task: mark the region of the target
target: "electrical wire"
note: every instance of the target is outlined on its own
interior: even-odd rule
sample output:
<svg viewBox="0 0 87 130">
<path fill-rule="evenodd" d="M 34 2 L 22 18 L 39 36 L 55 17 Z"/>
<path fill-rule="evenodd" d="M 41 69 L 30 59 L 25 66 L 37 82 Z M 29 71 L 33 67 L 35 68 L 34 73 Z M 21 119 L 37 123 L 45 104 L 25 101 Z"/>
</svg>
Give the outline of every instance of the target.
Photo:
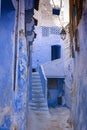
<svg viewBox="0 0 87 130">
<path fill-rule="evenodd" d="M 59 16 L 58 15 L 58 19 L 62 28 L 64 29 L 64 28 L 63 24 L 62 24 Z"/>
<path fill-rule="evenodd" d="M 52 0 L 53 6 L 56 7 L 54 1 Z"/>
</svg>

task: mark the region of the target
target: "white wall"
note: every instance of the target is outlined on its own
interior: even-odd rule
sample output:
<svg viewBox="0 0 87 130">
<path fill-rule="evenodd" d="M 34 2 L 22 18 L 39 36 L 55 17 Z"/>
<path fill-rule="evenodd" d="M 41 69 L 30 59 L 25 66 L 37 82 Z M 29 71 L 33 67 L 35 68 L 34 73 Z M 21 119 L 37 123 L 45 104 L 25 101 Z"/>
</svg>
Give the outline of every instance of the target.
<svg viewBox="0 0 87 130">
<path fill-rule="evenodd" d="M 64 0 L 64 21 L 67 25 L 69 22 L 69 0 Z"/>
<path fill-rule="evenodd" d="M 37 60 L 39 60 L 38 64 L 39 62 L 39 64 L 43 64 L 49 61 L 51 61 L 51 46 L 54 45 L 61 45 L 61 58 L 63 58 L 63 52 L 62 41 L 59 34 L 60 32 L 59 28 L 57 27 L 56 26 L 53 32 L 57 34 L 52 34 L 52 28 L 54 27 L 50 27 L 49 29 L 49 26 L 45 31 L 45 33 L 47 29 L 48 34 L 47 32 L 47 35 L 49 36 L 42 36 L 42 27 L 36 27 L 35 33 L 36 31 L 37 35 L 37 36 L 33 44 L 32 59 L 32 67 L 35 68 L 37 67 Z M 58 31 L 59 29 L 59 33 Z"/>
<path fill-rule="evenodd" d="M 62 58 L 60 59 L 54 60 L 46 63 L 44 64 L 43 65 L 44 70 L 47 78 L 53 78 L 51 77 L 58 78 L 65 78 L 65 73 L 64 66 L 64 62 Z"/>
</svg>

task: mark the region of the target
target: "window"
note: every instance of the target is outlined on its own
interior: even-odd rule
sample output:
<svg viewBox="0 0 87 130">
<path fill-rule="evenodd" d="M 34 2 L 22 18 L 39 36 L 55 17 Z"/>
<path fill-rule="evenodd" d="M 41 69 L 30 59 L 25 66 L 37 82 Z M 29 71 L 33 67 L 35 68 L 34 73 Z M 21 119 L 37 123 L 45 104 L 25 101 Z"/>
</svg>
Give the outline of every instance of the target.
<svg viewBox="0 0 87 130">
<path fill-rule="evenodd" d="M 52 46 L 51 47 L 51 60 L 53 60 L 61 58 L 61 46 L 59 45 L 54 45 Z"/>
</svg>

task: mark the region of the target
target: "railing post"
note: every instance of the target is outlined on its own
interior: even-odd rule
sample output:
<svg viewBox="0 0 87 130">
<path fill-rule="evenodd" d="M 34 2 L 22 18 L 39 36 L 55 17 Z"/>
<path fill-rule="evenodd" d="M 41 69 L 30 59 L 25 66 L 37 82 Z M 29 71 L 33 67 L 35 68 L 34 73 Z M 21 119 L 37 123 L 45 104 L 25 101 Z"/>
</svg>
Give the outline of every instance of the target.
<svg viewBox="0 0 87 130">
<path fill-rule="evenodd" d="M 44 70 L 42 65 L 38 65 L 38 67 L 37 68 L 41 78 L 42 86 L 43 91 L 44 95 L 44 98 L 47 99 L 47 79 L 45 75 Z"/>
</svg>

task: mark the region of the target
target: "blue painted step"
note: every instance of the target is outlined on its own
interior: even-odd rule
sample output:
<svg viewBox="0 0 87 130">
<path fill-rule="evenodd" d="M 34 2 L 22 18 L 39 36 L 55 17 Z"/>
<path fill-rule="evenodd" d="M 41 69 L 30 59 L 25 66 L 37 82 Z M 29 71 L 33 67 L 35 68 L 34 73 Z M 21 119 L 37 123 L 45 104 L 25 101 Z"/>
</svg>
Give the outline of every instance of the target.
<svg viewBox="0 0 87 130">
<path fill-rule="evenodd" d="M 48 111 L 48 106 L 47 101 L 44 97 L 42 86 L 42 85 L 39 73 L 37 72 L 33 72 L 32 75 L 32 100 L 33 101 L 29 102 L 29 109 L 35 111 L 39 111 L 43 112 L 44 111 Z"/>
</svg>

